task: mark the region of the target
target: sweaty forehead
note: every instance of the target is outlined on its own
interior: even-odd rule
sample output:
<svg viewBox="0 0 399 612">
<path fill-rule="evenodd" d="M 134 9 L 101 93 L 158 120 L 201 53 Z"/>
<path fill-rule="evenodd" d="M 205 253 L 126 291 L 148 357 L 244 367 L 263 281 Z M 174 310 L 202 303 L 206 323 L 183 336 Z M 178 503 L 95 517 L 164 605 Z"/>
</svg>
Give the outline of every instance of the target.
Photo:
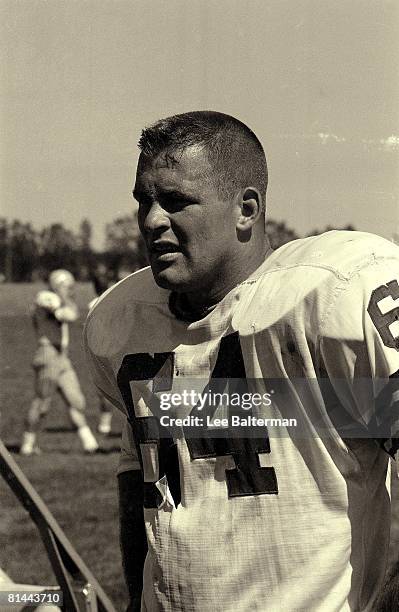
<svg viewBox="0 0 399 612">
<path fill-rule="evenodd" d="M 136 177 L 136 190 L 148 189 L 152 186 L 166 187 L 178 184 L 189 187 L 203 180 L 204 174 L 210 171 L 210 165 L 202 148 L 194 145 L 183 150 L 173 151 L 164 151 L 154 158 L 150 158 L 141 154 L 139 160 Z"/>
</svg>

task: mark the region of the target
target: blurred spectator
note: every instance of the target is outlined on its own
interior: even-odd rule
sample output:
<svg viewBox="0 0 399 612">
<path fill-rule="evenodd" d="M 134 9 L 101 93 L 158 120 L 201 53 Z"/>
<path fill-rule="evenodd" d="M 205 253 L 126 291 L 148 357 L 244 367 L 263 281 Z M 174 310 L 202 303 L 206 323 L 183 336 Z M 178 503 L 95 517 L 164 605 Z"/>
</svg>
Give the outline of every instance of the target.
<svg viewBox="0 0 399 612">
<path fill-rule="evenodd" d="M 99 296 L 103 293 L 117 280 L 104 263 L 98 262 L 94 270 L 92 276 L 92 280 L 97 297 L 89 303 L 89 308 L 93 307 Z M 98 394 L 100 415 L 97 430 L 100 434 L 107 435 L 111 434 L 112 412 L 112 405 L 102 396 Z"/>
</svg>

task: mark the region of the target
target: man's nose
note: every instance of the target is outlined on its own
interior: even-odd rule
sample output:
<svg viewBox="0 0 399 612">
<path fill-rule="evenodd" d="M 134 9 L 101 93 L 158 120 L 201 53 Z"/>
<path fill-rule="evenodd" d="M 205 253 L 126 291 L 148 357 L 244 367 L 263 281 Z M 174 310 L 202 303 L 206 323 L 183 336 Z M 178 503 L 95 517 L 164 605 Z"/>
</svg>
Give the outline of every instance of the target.
<svg viewBox="0 0 399 612">
<path fill-rule="evenodd" d="M 156 233 L 162 230 L 168 229 L 170 226 L 170 221 L 167 213 L 158 202 L 153 202 L 145 218 L 143 226 L 145 233 L 150 234 Z"/>
</svg>

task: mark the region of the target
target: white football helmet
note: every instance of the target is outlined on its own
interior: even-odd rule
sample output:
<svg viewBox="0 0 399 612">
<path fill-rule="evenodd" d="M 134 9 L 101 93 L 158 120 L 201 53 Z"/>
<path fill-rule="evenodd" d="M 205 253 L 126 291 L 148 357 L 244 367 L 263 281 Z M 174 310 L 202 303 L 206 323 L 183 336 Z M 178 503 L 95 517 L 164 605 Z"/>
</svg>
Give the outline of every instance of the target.
<svg viewBox="0 0 399 612">
<path fill-rule="evenodd" d="M 61 298 L 55 293 L 51 291 L 46 290 L 42 290 L 37 294 L 35 302 L 37 306 L 44 308 L 48 310 L 53 311 L 57 310 L 61 305 Z"/>
<path fill-rule="evenodd" d="M 73 287 L 75 281 L 74 277 L 70 271 L 62 269 L 58 269 L 51 272 L 49 276 L 49 284 L 52 290 L 55 291 L 61 286 Z"/>
</svg>

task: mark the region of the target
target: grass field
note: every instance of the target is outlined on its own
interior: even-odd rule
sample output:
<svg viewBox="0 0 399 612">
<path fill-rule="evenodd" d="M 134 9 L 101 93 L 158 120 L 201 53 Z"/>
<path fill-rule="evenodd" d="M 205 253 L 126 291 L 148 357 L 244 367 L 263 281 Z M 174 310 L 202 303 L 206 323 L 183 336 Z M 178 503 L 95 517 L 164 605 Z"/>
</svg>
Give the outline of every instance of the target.
<svg viewBox="0 0 399 612">
<path fill-rule="evenodd" d="M 72 429 L 62 399 L 56 396 L 52 409 L 45 422 L 45 429 L 40 437 L 40 446 L 44 452 L 41 456 L 24 457 L 17 454 L 12 455 L 42 497 L 74 546 L 114 603 L 118 611 L 123 610 L 126 603 L 126 592 L 123 582 L 118 537 L 118 515 L 115 471 L 117 466 L 121 421 L 117 414 L 113 420 L 113 436 L 107 439 L 96 434 L 105 453 L 87 457 L 82 453 L 78 437 Z M 35 345 L 35 339 L 29 316 L 29 307 L 41 286 L 2 284 L 0 288 L 0 327 L 1 359 L 0 363 L 1 437 L 7 446 L 18 447 L 21 439 L 24 416 L 32 398 L 34 378 L 30 364 Z M 12 492 L 0 476 L 0 566 L 14 581 L 27 583 L 48 584 L 56 583 L 36 528 Z M 77 296 L 82 315 L 79 322 L 71 327 L 71 358 L 77 369 L 87 401 L 87 414 L 90 425 L 95 429 L 98 418 L 98 400 L 87 370 L 81 344 L 81 335 L 88 302 L 94 295 L 90 285 L 78 285 Z"/>
</svg>

